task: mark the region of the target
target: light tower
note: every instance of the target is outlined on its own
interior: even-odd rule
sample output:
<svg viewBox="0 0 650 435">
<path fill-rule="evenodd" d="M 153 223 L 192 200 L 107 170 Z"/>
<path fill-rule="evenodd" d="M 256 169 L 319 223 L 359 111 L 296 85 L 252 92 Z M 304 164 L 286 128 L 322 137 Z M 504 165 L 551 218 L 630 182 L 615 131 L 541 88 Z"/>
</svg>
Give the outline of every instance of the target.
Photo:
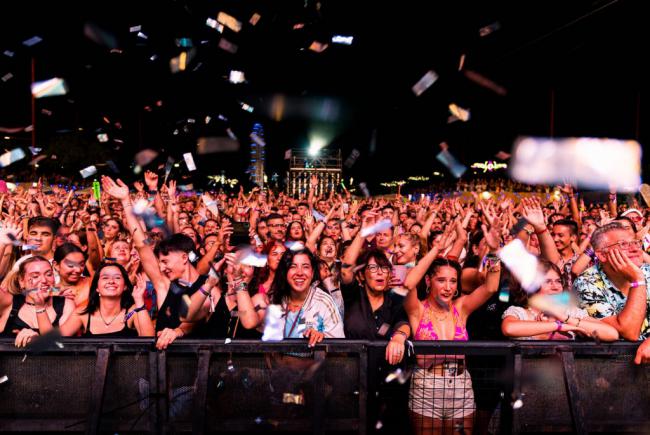
<svg viewBox="0 0 650 435">
<path fill-rule="evenodd" d="M 264 172 L 265 150 L 264 131 L 262 125 L 259 123 L 254 123 L 251 135 L 252 142 L 251 143 L 251 152 L 250 165 L 248 171 L 250 174 L 252 181 L 261 188 L 264 186 Z"/>
</svg>

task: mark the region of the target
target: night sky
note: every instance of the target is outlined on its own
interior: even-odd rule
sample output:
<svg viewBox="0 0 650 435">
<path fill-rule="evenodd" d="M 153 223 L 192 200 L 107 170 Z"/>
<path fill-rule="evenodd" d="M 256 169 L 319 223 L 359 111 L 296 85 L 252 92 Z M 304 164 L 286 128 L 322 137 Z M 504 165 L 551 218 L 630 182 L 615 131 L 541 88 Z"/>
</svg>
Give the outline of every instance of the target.
<svg viewBox="0 0 650 435">
<path fill-rule="evenodd" d="M 373 184 L 410 175 L 428 175 L 443 168 L 434 158 L 443 139 L 464 164 L 491 159 L 498 150 L 508 151 L 518 135 L 611 137 L 646 142 L 648 113 L 645 97 L 648 47 L 641 2 L 625 1 L 438 2 L 296 1 L 152 1 L 72 2 L 21 2 L 21 6 L 0 6 L 0 76 L 9 78 L 0 82 L 0 127 L 23 127 L 31 124 L 30 69 L 34 58 L 36 81 L 62 76 L 70 86 L 68 95 L 36 100 L 37 144 L 47 156 L 49 143 L 74 143 L 89 152 L 68 161 L 79 168 L 59 168 L 60 161 L 44 160 L 39 171 L 75 171 L 110 156 L 118 163 L 124 178 L 132 177 L 132 155 L 144 148 L 162 150 L 158 162 L 196 150 L 197 137 L 227 137 L 227 128 L 241 140 L 240 152 L 194 156 L 202 175 L 221 174 L 244 179 L 251 141 L 248 137 L 254 123 L 263 124 L 267 146 L 267 173 L 285 175 L 284 151 L 289 148 L 306 148 L 312 135 L 322 136 L 332 149 L 341 148 L 344 158 L 356 147 L 362 156 L 346 174 Z M 174 43 L 177 38 L 190 38 L 196 52 L 184 71 L 172 74 L 168 61 L 185 49 Z M 221 10 L 243 22 L 241 32 L 219 31 L 206 25 L 206 18 L 215 18 Z M 508 90 L 505 96 L 480 86 L 457 70 L 464 53 L 464 71 L 473 70 Z M 410 88 L 430 69 L 440 78 L 418 98 Z M 448 124 L 450 102 L 471 110 L 471 120 Z M 23 132 L 2 140 L 5 149 L 31 145 L 31 134 Z M 243 70 L 247 83 L 228 83 L 230 69 Z M 335 34 L 355 37 L 351 46 L 330 43 Z M 235 55 L 218 47 L 222 38 L 238 46 Z M 307 48 L 314 40 L 330 44 L 321 54 Z M 480 28 L 497 22 L 501 28 L 481 38 Z M 28 159 L 3 170 L 3 174 L 27 168 Z M 36 34 L 44 40 L 29 48 L 21 43 Z M 98 143 L 96 133 L 108 133 L 110 142 Z M 248 21 L 255 12 L 262 16 L 254 27 Z M 241 109 L 240 102 L 254 106 L 252 114 Z M 146 39 L 129 29 L 139 25 Z M 283 110 L 278 112 L 278 101 L 284 101 Z M 96 42 L 83 34 L 94 33 Z"/>
</svg>

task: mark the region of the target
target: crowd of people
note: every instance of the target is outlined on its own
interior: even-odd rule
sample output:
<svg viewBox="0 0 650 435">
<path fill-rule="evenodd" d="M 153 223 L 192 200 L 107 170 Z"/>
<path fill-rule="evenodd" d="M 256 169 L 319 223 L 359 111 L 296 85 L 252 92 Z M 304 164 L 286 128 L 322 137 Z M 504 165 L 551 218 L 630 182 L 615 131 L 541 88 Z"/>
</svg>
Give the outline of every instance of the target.
<svg viewBox="0 0 650 435">
<path fill-rule="evenodd" d="M 479 195 L 478 183 L 464 186 L 471 196 L 416 195 L 411 199 L 398 194 L 393 198 L 353 197 L 346 189 L 317 196 L 315 177 L 307 194 L 298 198 L 258 188 L 236 194 L 220 192 L 178 192 L 175 180 L 163 184 L 156 173 L 148 171 L 131 188 L 121 181 L 102 176 L 100 194 L 35 183 L 0 196 L 0 244 L 0 329 L 3 337 L 14 337 L 16 346 L 27 346 L 40 335 L 56 330 L 64 336 L 103 337 L 154 337 L 160 350 L 183 338 L 260 339 L 273 312 L 279 312 L 280 335 L 285 339 L 306 338 L 308 348 L 285 358 L 310 359 L 310 348 L 324 339 L 344 338 L 385 341 L 385 374 L 405 361 L 409 340 L 463 340 L 482 339 L 641 341 L 635 360 L 637 364 L 650 362 L 650 260 L 649 209 L 637 203 L 619 205 L 613 192 L 605 203 L 585 203 L 571 185 L 558 186 L 559 195 L 506 196 L 509 182 L 483 183 L 498 188 L 494 195 Z M 418 355 L 410 383 L 408 410 L 416 434 L 462 425 L 465 434 L 471 432 L 475 410 L 472 380 L 464 356 Z M 520 284 L 517 273 L 501 264 L 500 249 L 517 241 L 538 259 L 541 282 L 534 290 Z M 497 305 L 499 321 L 484 307 Z M 553 303 L 561 295 L 570 296 L 568 303 Z M 528 192 L 550 192 L 550 188 L 524 190 Z"/>
</svg>

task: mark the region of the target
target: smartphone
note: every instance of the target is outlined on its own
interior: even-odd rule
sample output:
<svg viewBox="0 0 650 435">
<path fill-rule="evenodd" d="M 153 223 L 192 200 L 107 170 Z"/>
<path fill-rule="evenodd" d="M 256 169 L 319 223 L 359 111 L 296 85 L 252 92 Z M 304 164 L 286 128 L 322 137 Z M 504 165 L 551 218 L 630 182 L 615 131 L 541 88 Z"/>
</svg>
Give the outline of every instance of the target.
<svg viewBox="0 0 650 435">
<path fill-rule="evenodd" d="M 249 234 L 250 228 L 250 224 L 247 222 L 232 222 L 233 232 L 230 236 L 230 245 L 233 246 L 247 245 L 250 244 L 250 238 Z"/>
<path fill-rule="evenodd" d="M 406 265 L 393 265 L 393 276 L 400 280 L 398 281 L 403 284 L 406 278 L 407 272 L 408 274 L 408 269 Z"/>
</svg>

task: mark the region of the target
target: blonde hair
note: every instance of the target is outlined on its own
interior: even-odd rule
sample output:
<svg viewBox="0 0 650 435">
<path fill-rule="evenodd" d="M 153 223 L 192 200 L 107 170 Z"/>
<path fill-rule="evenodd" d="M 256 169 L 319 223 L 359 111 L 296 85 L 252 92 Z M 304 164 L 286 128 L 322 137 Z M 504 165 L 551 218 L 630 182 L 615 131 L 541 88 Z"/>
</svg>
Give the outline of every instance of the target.
<svg viewBox="0 0 650 435">
<path fill-rule="evenodd" d="M 20 284 L 20 280 L 25 277 L 26 269 L 27 265 L 38 262 L 46 262 L 51 267 L 50 262 L 45 258 L 41 256 L 33 256 L 21 262 L 17 271 L 10 271 L 5 278 L 6 286 L 7 291 L 13 295 L 17 295 L 21 294 L 23 289 Z"/>
</svg>

